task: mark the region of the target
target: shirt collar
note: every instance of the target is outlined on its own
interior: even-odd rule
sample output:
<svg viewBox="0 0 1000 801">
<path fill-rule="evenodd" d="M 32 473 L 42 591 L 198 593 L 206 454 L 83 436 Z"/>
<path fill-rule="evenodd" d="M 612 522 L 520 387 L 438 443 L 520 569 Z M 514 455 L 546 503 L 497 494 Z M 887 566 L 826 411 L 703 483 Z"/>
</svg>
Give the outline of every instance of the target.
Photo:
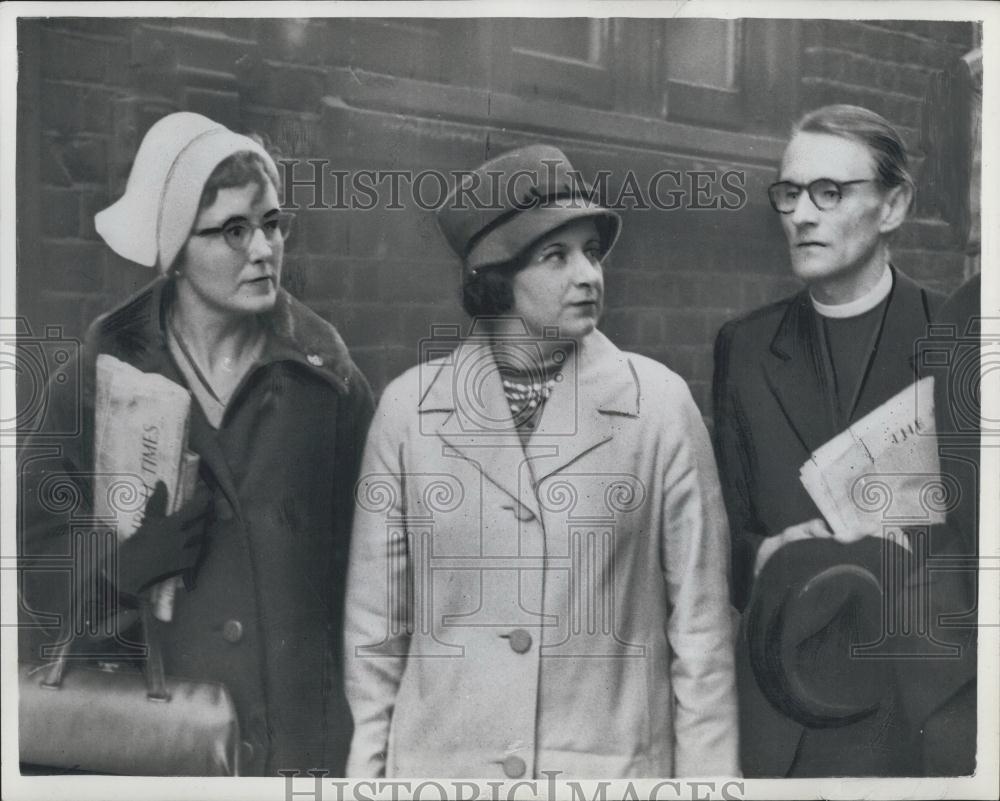
<svg viewBox="0 0 1000 801">
<path fill-rule="evenodd" d="M 837 319 L 845 319 L 859 316 L 875 308 L 886 299 L 892 290 L 893 280 L 892 271 L 887 263 L 878 281 L 873 288 L 860 297 L 843 304 L 825 304 L 817 300 L 810 291 L 809 296 L 814 309 L 822 317 Z"/>
</svg>

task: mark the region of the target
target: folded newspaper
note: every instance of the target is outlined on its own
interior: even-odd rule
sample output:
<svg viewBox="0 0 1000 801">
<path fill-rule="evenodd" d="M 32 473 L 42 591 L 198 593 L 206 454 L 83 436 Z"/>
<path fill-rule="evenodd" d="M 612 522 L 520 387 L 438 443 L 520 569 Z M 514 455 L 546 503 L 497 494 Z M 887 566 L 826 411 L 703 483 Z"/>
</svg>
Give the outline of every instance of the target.
<svg viewBox="0 0 1000 801">
<path fill-rule="evenodd" d="M 800 480 L 838 539 L 853 540 L 868 535 L 896 537 L 903 526 L 938 524 L 944 520 L 944 504 L 940 502 L 945 489 L 941 479 L 934 416 L 933 377 L 926 377 L 914 383 L 817 449 L 800 469 Z"/>
<path fill-rule="evenodd" d="M 144 372 L 108 354 L 100 354 L 97 359 L 95 407 L 95 449 L 94 507 L 96 515 L 115 520 L 119 541 L 130 538 L 141 525 L 148 500 L 160 480 L 165 484 L 168 498 L 167 513 L 175 512 L 193 493 L 197 479 L 199 456 L 186 449 L 191 401 L 189 391 L 161 375 Z M 162 620 L 170 620 L 177 579 L 171 579 L 154 588 L 152 599 L 155 613 Z"/>
</svg>

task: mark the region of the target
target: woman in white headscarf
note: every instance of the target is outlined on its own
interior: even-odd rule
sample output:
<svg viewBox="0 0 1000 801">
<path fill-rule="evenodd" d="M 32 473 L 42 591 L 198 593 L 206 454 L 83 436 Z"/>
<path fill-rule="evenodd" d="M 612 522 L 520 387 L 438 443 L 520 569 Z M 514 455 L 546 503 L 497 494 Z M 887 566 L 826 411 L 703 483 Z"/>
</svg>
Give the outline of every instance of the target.
<svg viewBox="0 0 1000 801">
<path fill-rule="evenodd" d="M 43 495 L 58 471 L 85 478 L 93 471 L 94 378 L 97 355 L 107 353 L 146 373 L 158 373 L 192 393 L 188 448 L 201 458 L 195 499 L 167 516 L 162 489 L 152 493 L 140 530 L 118 545 L 116 570 L 98 570 L 85 584 L 90 620 L 119 621 L 110 627 L 121 640 L 140 600 L 153 593 L 167 609 L 154 624 L 168 675 L 224 683 L 236 704 L 241 732 L 240 773 L 273 776 L 278 769 L 342 768 L 350 735 L 350 717 L 342 696 L 339 647 L 345 564 L 357 464 L 372 409 L 371 391 L 334 328 L 284 291 L 279 283 L 290 216 L 279 207 L 276 164 L 259 144 L 200 115 L 180 111 L 158 121 L 142 140 L 123 197 L 95 217 L 97 231 L 117 254 L 160 273 L 153 282 L 90 326 L 78 364 L 83 386 L 80 434 L 45 438 L 47 433 L 72 431 L 78 401 L 52 381 L 46 429 L 27 443 L 54 442 L 62 447 L 58 457 L 29 460 L 21 478 L 25 505 L 22 557 L 69 552 L 70 518 L 91 508 L 85 491 L 76 509 L 55 508 Z M 28 570 L 22 591 L 29 610 L 41 614 L 68 609 L 67 591 L 45 573 Z M 60 635 L 51 625 L 23 643 L 22 659 L 39 659 L 38 645 Z M 174 588 L 173 601 L 164 604 L 161 586 Z"/>
</svg>

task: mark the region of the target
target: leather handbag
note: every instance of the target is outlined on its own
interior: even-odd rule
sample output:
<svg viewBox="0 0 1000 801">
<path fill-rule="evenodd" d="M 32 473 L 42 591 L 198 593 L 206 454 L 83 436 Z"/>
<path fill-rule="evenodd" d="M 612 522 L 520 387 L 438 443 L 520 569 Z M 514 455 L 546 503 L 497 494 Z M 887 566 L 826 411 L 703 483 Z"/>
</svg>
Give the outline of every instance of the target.
<svg viewBox="0 0 1000 801">
<path fill-rule="evenodd" d="M 226 688 L 220 684 L 165 677 L 161 649 L 154 635 L 149 606 L 144 602 L 141 609 L 148 653 L 143 670 L 79 668 L 67 669 L 71 638 L 66 637 L 53 662 L 41 665 L 19 664 L 20 762 L 35 767 L 110 774 L 154 776 L 238 776 L 239 726 L 234 704 Z"/>
</svg>

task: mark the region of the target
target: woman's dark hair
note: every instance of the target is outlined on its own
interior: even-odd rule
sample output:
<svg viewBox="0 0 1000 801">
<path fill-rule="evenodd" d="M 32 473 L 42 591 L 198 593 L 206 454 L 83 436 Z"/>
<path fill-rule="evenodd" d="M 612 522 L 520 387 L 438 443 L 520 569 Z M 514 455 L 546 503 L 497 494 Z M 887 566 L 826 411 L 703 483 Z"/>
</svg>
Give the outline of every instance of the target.
<svg viewBox="0 0 1000 801">
<path fill-rule="evenodd" d="M 204 186 L 199 204 L 199 212 L 215 203 L 219 189 L 244 186 L 249 183 L 255 183 L 263 193 L 269 181 L 277 191 L 279 184 L 279 176 L 259 154 L 252 151 L 241 151 L 231 155 L 218 164 L 209 177 Z"/>
<path fill-rule="evenodd" d="M 461 292 L 462 305 L 466 313 L 473 318 L 483 316 L 496 316 L 506 314 L 512 309 L 514 300 L 511 280 L 523 263 L 514 262 L 485 268 L 475 272 L 464 271 Z"/>
<path fill-rule="evenodd" d="M 887 190 L 903 185 L 908 186 L 912 197 L 915 191 L 914 181 L 908 170 L 908 160 L 906 148 L 898 132 L 884 117 L 868 109 L 853 105 L 840 104 L 822 107 L 806 114 L 793 126 L 792 135 L 801 132 L 830 134 L 858 142 L 867 148 L 874 160 L 880 184 Z"/>
</svg>

